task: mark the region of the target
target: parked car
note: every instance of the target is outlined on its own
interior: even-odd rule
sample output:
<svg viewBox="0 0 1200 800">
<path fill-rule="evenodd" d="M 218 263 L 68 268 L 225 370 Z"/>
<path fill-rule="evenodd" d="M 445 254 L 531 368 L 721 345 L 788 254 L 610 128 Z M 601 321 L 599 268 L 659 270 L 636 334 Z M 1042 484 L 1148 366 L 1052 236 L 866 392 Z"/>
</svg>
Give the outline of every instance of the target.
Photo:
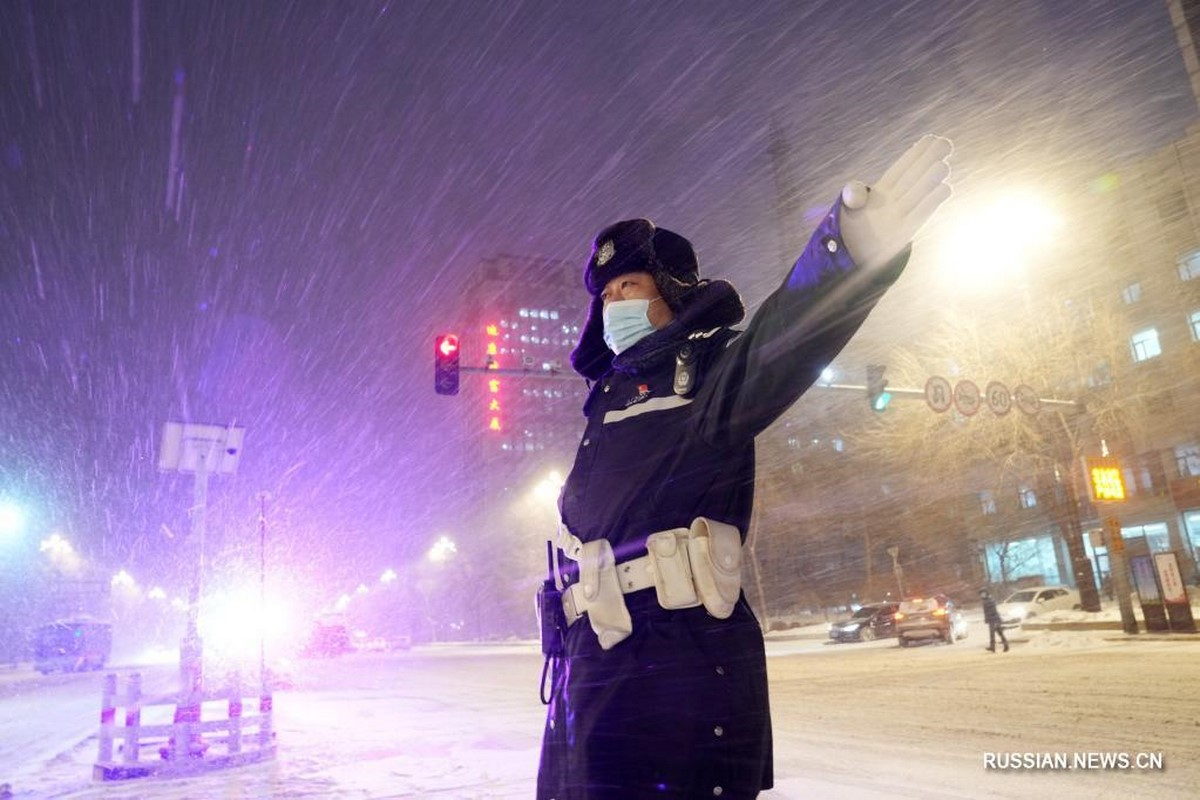
<svg viewBox="0 0 1200 800">
<path fill-rule="evenodd" d="M 997 609 L 1001 617 L 1003 628 L 1016 627 L 1039 614 L 1059 610 L 1072 610 L 1080 607 L 1081 601 L 1077 590 L 1064 586 L 1037 586 L 1016 591 L 1009 595 L 1002 603 L 998 604 Z"/>
<path fill-rule="evenodd" d="M 36 628 L 33 633 L 34 668 L 43 674 L 58 670 L 65 672 L 96 670 L 103 668 L 111 654 L 112 644 L 112 625 L 81 616 L 58 621 Z"/>
<path fill-rule="evenodd" d="M 829 632 L 830 639 L 837 642 L 869 641 L 896 635 L 895 614 L 899 607 L 899 603 L 891 602 L 864 604 L 849 619 L 831 624 Z"/>
<path fill-rule="evenodd" d="M 341 624 L 318 623 L 313 629 L 307 642 L 300 654 L 310 658 L 325 658 L 336 657 L 352 651 L 352 644 L 350 634 L 346 626 Z"/>
<path fill-rule="evenodd" d="M 912 598 L 902 601 L 896 615 L 897 632 L 900 646 L 906 647 L 916 640 L 936 639 L 951 644 L 966 637 L 968 633 L 965 617 L 955 603 L 947 595 L 939 594 L 927 597 Z"/>
</svg>

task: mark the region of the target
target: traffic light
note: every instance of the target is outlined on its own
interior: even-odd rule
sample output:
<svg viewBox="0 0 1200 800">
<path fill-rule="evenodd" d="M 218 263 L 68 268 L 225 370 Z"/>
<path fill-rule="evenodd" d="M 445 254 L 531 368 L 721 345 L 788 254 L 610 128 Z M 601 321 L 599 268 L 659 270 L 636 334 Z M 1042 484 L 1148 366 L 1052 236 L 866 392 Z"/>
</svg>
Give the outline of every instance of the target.
<svg viewBox="0 0 1200 800">
<path fill-rule="evenodd" d="M 886 366 L 873 364 L 867 366 L 867 372 L 866 385 L 868 400 L 872 409 L 877 412 L 883 412 L 887 407 L 891 399 L 890 393 L 886 391 L 887 382 L 884 378 Z"/>
<path fill-rule="evenodd" d="M 459 337 L 454 334 L 444 334 L 436 336 L 435 347 L 435 390 L 438 395 L 454 395 L 458 393 L 460 372 L 460 358 Z"/>
</svg>

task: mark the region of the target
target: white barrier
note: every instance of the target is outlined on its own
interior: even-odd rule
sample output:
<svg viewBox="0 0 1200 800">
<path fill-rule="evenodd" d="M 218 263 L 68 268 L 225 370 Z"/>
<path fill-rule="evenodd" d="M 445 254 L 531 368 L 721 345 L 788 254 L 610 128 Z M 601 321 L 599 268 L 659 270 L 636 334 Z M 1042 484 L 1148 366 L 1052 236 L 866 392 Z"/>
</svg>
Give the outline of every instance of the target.
<svg viewBox="0 0 1200 800">
<path fill-rule="evenodd" d="M 98 758 L 93 771 L 93 779 L 107 781 L 159 775 L 167 776 L 247 764 L 273 758 L 276 752 L 275 737 L 271 722 L 273 700 L 270 692 L 265 690 L 257 697 L 258 714 L 246 715 L 241 683 L 235 678 L 227 691 L 210 694 L 191 694 L 181 699 L 148 700 L 142 694 L 140 673 L 130 674 L 124 694 L 119 692 L 117 674 L 107 674 L 104 680 L 100 721 Z M 143 710 L 150 717 L 166 717 L 170 711 L 171 722 L 143 723 Z M 222 704 L 224 715 L 203 719 L 218 713 L 210 706 Z M 114 759 L 114 744 L 118 739 L 121 745 Z M 119 708 L 123 710 L 122 724 L 117 724 Z"/>
</svg>

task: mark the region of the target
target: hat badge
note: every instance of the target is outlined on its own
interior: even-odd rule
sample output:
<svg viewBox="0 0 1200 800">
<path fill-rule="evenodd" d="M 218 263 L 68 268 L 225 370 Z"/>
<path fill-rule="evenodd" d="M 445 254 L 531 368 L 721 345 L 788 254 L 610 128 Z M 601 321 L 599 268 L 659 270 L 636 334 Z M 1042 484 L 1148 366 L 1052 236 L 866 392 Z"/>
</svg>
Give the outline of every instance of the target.
<svg viewBox="0 0 1200 800">
<path fill-rule="evenodd" d="M 597 251 L 596 262 L 597 266 L 603 266 L 609 262 L 615 254 L 615 246 L 611 239 L 603 242 Z"/>
</svg>

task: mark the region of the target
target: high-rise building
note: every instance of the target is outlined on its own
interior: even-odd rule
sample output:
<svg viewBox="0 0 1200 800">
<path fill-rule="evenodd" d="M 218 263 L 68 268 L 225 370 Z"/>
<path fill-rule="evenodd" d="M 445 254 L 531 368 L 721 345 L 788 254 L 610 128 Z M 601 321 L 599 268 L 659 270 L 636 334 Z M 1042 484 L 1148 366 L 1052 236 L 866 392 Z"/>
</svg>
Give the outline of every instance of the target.
<svg viewBox="0 0 1200 800">
<path fill-rule="evenodd" d="M 586 310 L 577 265 L 546 259 L 501 255 L 482 261 L 466 297 L 467 325 L 462 338 L 463 363 L 493 367 L 496 373 L 479 375 L 464 383 L 464 411 L 471 468 L 477 470 L 486 495 L 491 501 L 522 490 L 529 480 L 540 482 L 553 471 L 563 478 L 571 463 L 583 421 L 581 409 L 587 393 L 585 382 L 570 368 L 569 355 L 577 341 Z"/>
<path fill-rule="evenodd" d="M 486 367 L 485 371 L 464 373 L 459 396 L 460 442 L 468 488 L 459 539 L 461 556 L 472 564 L 475 592 L 488 599 L 475 614 L 481 633 L 528 634 L 533 627 L 532 596 L 546 572 L 546 540 L 557 530 L 557 495 L 572 465 L 583 424 L 582 407 L 587 397 L 587 382 L 572 370 L 569 360 L 586 315 L 586 296 L 581 286 L 578 265 L 550 259 L 499 254 L 481 261 L 464 296 L 460 362 L 465 367 Z"/>
</svg>

